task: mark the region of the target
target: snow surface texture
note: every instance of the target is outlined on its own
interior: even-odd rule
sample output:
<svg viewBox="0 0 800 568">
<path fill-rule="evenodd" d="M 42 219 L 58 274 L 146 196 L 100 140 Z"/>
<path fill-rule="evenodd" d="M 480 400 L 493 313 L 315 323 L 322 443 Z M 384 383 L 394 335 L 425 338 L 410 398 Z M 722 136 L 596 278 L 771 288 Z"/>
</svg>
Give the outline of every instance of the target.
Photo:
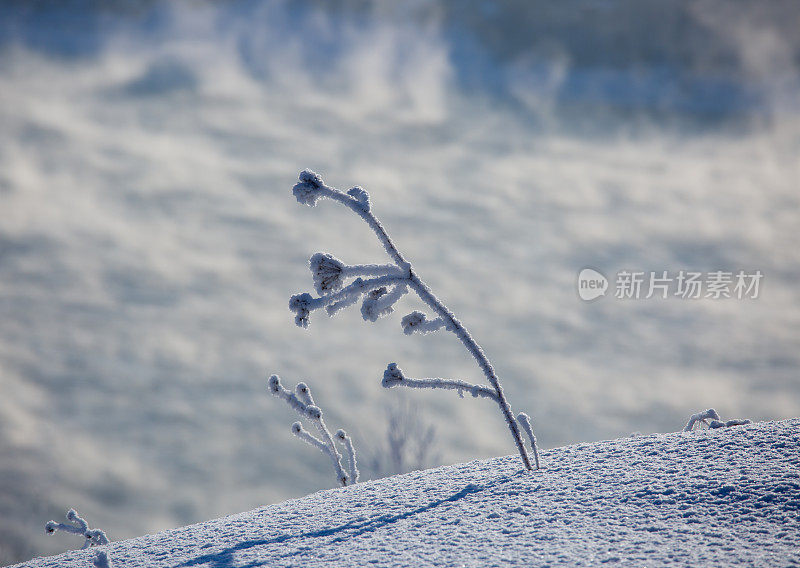
<svg viewBox="0 0 800 568">
<path fill-rule="evenodd" d="M 481 383 L 472 361 L 448 334 L 401 336 L 396 319 L 364 325 L 356 308 L 304 331 L 287 323 L 286 298 L 309 287 L 307 253 L 328 249 L 346 260 L 386 262 L 369 230 L 337 206 L 306 210 L 286 194 L 300 166 L 328 173 L 334 187 L 358 182 L 370 191 L 373 209 L 428 283 L 465 322 L 492 360 L 514 406 L 536 418 L 536 434 L 546 447 L 676 429 L 694 412 L 713 406 L 726 416 L 766 420 L 800 416 L 800 118 L 798 2 L 595 2 L 480 2 L 480 9 L 464 10 L 463 2 L 171 1 L 146 2 L 0 2 L 0 512 L 0 564 L 74 547 L 69 535 L 41 536 L 43 523 L 72 507 L 119 540 L 250 509 L 332 486 L 329 461 L 285 434 L 287 417 L 264 392 L 264 370 L 309 379 L 330 423 L 345 426 L 359 453 L 384 438 L 387 405 L 396 395 L 376 383 L 387 362 L 398 361 L 413 376 L 454 377 Z M 763 289 L 758 301 L 579 301 L 575 289 L 576 272 L 587 264 L 603 270 L 763 270 Z M 408 391 L 437 434 L 441 465 L 507 453 L 508 434 L 489 401 Z M 408 301 L 399 315 L 423 308 Z"/>
<path fill-rule="evenodd" d="M 523 471 L 516 455 L 416 472 L 315 494 L 233 516 L 109 545 L 107 553 L 116 566 L 151 568 L 293 566 L 469 566 L 579 567 L 584 566 L 786 566 L 800 563 L 800 419 L 720 429 L 645 436 L 571 446 L 545 451 L 547 468 L 532 472 Z M 55 557 L 37 559 L 24 565 L 30 568 L 83 568 L 89 564 L 90 553 L 75 551 Z"/>
</svg>

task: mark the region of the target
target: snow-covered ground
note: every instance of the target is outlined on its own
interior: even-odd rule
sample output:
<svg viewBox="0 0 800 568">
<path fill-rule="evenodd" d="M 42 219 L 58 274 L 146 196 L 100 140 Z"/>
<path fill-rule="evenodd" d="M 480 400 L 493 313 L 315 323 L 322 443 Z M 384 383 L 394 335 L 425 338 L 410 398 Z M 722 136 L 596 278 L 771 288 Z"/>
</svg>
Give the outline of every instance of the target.
<svg viewBox="0 0 800 568">
<path fill-rule="evenodd" d="M 298 205 L 289 192 L 301 168 L 312 168 L 341 190 L 359 183 L 371 193 L 373 209 L 422 278 L 466 325 L 491 359 L 515 410 L 529 412 L 544 447 L 675 429 L 694 410 L 715 406 L 723 415 L 768 420 L 800 416 L 800 87 L 800 8 L 797 2 L 585 2 L 577 12 L 572 3 L 480 2 L 467 11 L 460 1 L 383 2 L 298 0 L 105 2 L 0 2 L 0 564 L 61 550 L 58 540 L 42 536 L 43 523 L 73 507 L 120 540 L 304 495 L 330 485 L 324 461 L 294 439 L 288 429 L 295 417 L 266 391 L 266 377 L 275 371 L 288 383 L 307 380 L 331 423 L 348 430 L 363 455 L 386 437 L 386 406 L 398 395 L 379 386 L 386 364 L 394 361 L 410 375 L 482 380 L 474 363 L 450 334 L 407 338 L 400 330 L 399 316 L 422 306 L 407 299 L 394 316 L 366 325 L 354 309 L 299 330 L 286 306 L 290 295 L 312 289 L 306 261 L 314 252 L 327 251 L 347 262 L 385 262 L 385 255 L 364 224 L 328 202 L 312 210 Z M 575 276 L 587 264 L 605 271 L 762 270 L 762 294 L 755 300 L 582 300 L 576 295 Z M 407 392 L 435 433 L 440 465 L 512 452 L 503 421 L 490 403 L 445 393 Z"/>
<path fill-rule="evenodd" d="M 713 430 L 639 436 L 559 448 L 544 452 L 545 468 L 531 474 L 521 469 L 518 455 L 437 468 L 316 493 L 306 497 L 207 522 L 104 546 L 114 566 L 127 568 L 345 566 L 551 567 L 610 566 L 662 567 L 733 566 L 786 567 L 800 564 L 800 419 Z M 38 559 L 24 564 L 28 568 L 86 568 L 95 554 L 94 549 Z M 67 546 L 77 538 L 68 535 L 59 537 Z"/>
</svg>

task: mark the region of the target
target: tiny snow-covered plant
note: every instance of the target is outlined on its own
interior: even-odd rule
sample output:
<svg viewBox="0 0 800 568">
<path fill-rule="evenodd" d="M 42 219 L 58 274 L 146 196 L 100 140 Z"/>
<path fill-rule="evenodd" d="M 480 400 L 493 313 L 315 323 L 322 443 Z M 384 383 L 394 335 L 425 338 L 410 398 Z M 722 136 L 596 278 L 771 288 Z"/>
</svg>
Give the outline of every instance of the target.
<svg viewBox="0 0 800 568">
<path fill-rule="evenodd" d="M 715 409 L 710 408 L 706 410 L 698 413 L 696 413 L 691 415 L 683 431 L 691 431 L 696 423 L 702 423 L 708 426 L 707 420 L 719 420 L 719 416 Z"/>
<path fill-rule="evenodd" d="M 348 455 L 349 463 L 349 476 L 342 467 L 342 458 L 324 421 L 319 407 L 315 405 L 310 389 L 305 383 L 297 383 L 294 394 L 282 386 L 279 375 L 272 375 L 269 380 L 269 389 L 273 395 L 284 400 L 303 417 L 309 420 L 314 426 L 322 439 L 318 438 L 304 429 L 301 422 L 294 422 L 291 427 L 292 433 L 300 439 L 319 450 L 331 459 L 338 481 L 343 486 L 357 482 L 359 477 L 356 460 L 356 454 L 351 440 L 344 430 L 337 430 L 336 438 L 343 444 Z"/>
<path fill-rule="evenodd" d="M 442 328 L 455 334 L 475 360 L 491 386 L 472 385 L 463 381 L 448 379 L 405 379 L 393 363 L 384 375 L 383 386 L 390 387 L 401 385 L 416 388 L 433 388 L 456 389 L 462 396 L 465 391 L 476 397 L 490 398 L 498 404 L 526 469 L 531 470 L 531 464 L 516 421 L 492 365 L 481 348 L 451 311 L 436 297 L 399 252 L 379 221 L 372 213 L 369 196 L 363 188 L 355 187 L 345 192 L 327 186 L 319 175 L 310 170 L 303 170 L 292 191 L 299 203 L 314 207 L 319 199 L 327 198 L 344 205 L 364 220 L 377 236 L 391 260 L 391 264 L 348 265 L 325 252 L 312 255 L 309 264 L 318 298 L 306 292 L 290 297 L 289 308 L 295 315 L 295 323 L 301 327 L 308 327 L 311 312 L 324 307 L 330 316 L 360 300 L 363 320 L 374 321 L 391 313 L 398 300 L 412 289 L 436 316 L 430 320 L 423 312 L 415 311 L 405 316 L 401 323 L 404 333 L 430 333 Z"/>
<path fill-rule="evenodd" d="M 103 551 L 97 551 L 96 555 L 93 561 L 94 568 L 111 568 L 112 566 L 109 558 L 107 552 Z"/>
<path fill-rule="evenodd" d="M 107 545 L 109 541 L 104 531 L 97 529 L 90 529 L 87 522 L 79 516 L 75 509 L 71 509 L 67 512 L 66 517 L 70 524 L 59 523 L 53 520 L 48 521 L 45 526 L 46 533 L 53 534 L 58 530 L 84 536 L 85 540 L 82 549 L 92 546 Z"/>
<path fill-rule="evenodd" d="M 707 410 L 691 415 L 683 431 L 687 432 L 692 430 L 696 424 L 703 424 L 709 429 L 714 429 L 749 424 L 752 422 L 748 419 L 733 419 L 726 421 L 722 421 L 715 409 L 709 408 Z"/>
</svg>

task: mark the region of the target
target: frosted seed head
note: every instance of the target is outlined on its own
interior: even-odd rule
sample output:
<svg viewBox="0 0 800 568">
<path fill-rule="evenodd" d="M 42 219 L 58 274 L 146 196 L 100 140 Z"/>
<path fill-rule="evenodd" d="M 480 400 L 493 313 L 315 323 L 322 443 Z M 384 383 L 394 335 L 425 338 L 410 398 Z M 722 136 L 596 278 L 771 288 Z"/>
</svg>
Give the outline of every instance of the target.
<svg viewBox="0 0 800 568">
<path fill-rule="evenodd" d="M 310 206 L 314 206 L 317 200 L 322 197 L 324 183 L 321 177 L 313 171 L 306 169 L 301 172 L 299 176 L 299 182 L 295 184 L 292 191 L 298 202 Z"/>
<path fill-rule="evenodd" d="M 78 515 L 76 510 L 75 509 L 71 509 L 66 513 L 66 518 L 71 521 L 73 521 L 78 518 Z"/>
<path fill-rule="evenodd" d="M 313 298 L 309 293 L 304 293 L 295 295 L 290 298 L 289 309 L 296 314 L 295 323 L 300 327 L 307 328 L 309 323 L 309 313 L 310 315 L 309 305 Z"/>
<path fill-rule="evenodd" d="M 321 418 L 322 412 L 320 408 L 316 406 L 310 405 L 306 407 L 305 413 L 309 418 L 317 420 Z"/>
<path fill-rule="evenodd" d="M 50 534 L 55 533 L 57 526 L 58 526 L 56 522 L 51 520 L 46 523 L 45 528 L 46 533 Z"/>
<path fill-rule="evenodd" d="M 291 425 L 291 430 L 293 434 L 297 434 L 301 432 L 303 430 L 302 425 L 298 420 Z"/>
<path fill-rule="evenodd" d="M 404 378 L 402 371 L 399 369 L 395 363 L 390 363 L 384 373 L 382 381 L 382 386 L 386 388 L 391 388 L 402 382 Z"/>
<path fill-rule="evenodd" d="M 422 323 L 426 321 L 426 317 L 424 313 L 419 311 L 415 311 L 403 317 L 401 321 L 401 325 L 405 334 L 409 335 L 413 334 L 415 329 Z"/>
<path fill-rule="evenodd" d="M 301 382 L 296 385 L 295 390 L 296 394 L 300 395 L 302 394 L 306 394 L 310 391 L 309 390 L 306 384 L 302 382 Z"/>
<path fill-rule="evenodd" d="M 722 428 L 725 427 L 725 423 L 718 420 L 711 420 L 709 424 L 709 428 L 714 429 Z"/>
<path fill-rule="evenodd" d="M 318 187 L 324 186 L 324 183 L 320 175 L 309 169 L 305 169 L 299 173 L 299 180 L 302 182 L 309 183 Z"/>
<path fill-rule="evenodd" d="M 335 436 L 339 439 L 344 441 L 347 436 L 346 432 L 342 429 L 339 429 L 336 433 Z"/>
<path fill-rule="evenodd" d="M 324 295 L 341 289 L 343 285 L 342 271 L 346 265 L 331 255 L 326 253 L 316 253 L 309 259 L 309 266 L 312 273 L 315 289 L 319 294 Z"/>
<path fill-rule="evenodd" d="M 279 376 L 274 374 L 270 376 L 268 383 L 269 388 L 273 395 L 277 395 L 282 389 Z"/>
<path fill-rule="evenodd" d="M 368 192 L 359 186 L 356 186 L 347 191 L 347 194 L 354 198 L 365 210 L 369 210 L 370 206 L 370 200 Z"/>
<path fill-rule="evenodd" d="M 712 408 L 709 408 L 703 413 L 705 418 L 709 419 L 720 420 L 720 417 L 716 410 Z"/>
</svg>

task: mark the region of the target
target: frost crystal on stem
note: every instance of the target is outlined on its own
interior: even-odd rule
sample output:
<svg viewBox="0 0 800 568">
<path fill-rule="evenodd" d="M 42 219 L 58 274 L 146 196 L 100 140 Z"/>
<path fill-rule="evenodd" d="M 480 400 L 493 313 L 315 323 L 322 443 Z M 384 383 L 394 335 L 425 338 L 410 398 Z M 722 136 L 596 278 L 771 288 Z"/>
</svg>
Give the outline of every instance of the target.
<svg viewBox="0 0 800 568">
<path fill-rule="evenodd" d="M 301 204 L 315 206 L 319 199 L 327 198 L 343 204 L 364 220 L 377 236 L 393 264 L 385 265 L 346 265 L 331 255 L 324 253 L 317 253 L 311 257 L 310 264 L 316 291 L 321 295 L 317 299 L 306 293 L 295 295 L 290 299 L 289 308 L 295 315 L 296 325 L 308 328 L 310 312 L 323 307 L 331 316 L 364 297 L 361 312 L 365 321 L 373 321 L 392 313 L 394 304 L 411 288 L 436 316 L 430 320 L 421 312 L 416 311 L 404 317 L 401 323 L 404 333 L 409 334 L 416 332 L 427 333 L 443 328 L 454 333 L 475 360 L 491 386 L 472 385 L 463 381 L 443 379 L 407 379 L 393 380 L 394 374 L 384 375 L 384 386 L 390 387 L 399 384 L 416 388 L 448 388 L 492 399 L 498 404 L 526 469 L 533 469 L 516 421 L 492 365 L 480 347 L 450 310 L 436 297 L 399 252 L 381 224 L 372 212 L 368 193 L 360 187 L 354 187 L 346 193 L 326 185 L 320 176 L 311 170 L 303 170 L 299 176 L 299 181 L 293 188 L 293 194 Z M 349 285 L 345 285 L 344 278 L 356 277 Z"/>
<path fill-rule="evenodd" d="M 315 405 L 310 389 L 305 383 L 297 383 L 294 394 L 282 386 L 279 375 L 272 375 L 268 382 L 269 389 L 273 395 L 282 399 L 301 416 L 309 420 L 317 430 L 322 440 L 316 437 L 303 428 L 301 421 L 294 422 L 291 427 L 292 433 L 300 439 L 319 450 L 330 458 L 339 483 L 344 486 L 358 481 L 358 472 L 356 465 L 355 451 L 349 438 L 343 430 L 337 431 L 337 438 L 341 440 L 345 446 L 350 462 L 350 477 L 345 473 L 341 463 L 341 455 L 335 446 L 334 441 L 323 419 L 321 409 Z M 340 432 L 344 436 L 339 436 Z"/>
<path fill-rule="evenodd" d="M 97 529 L 90 529 L 87 522 L 80 516 L 75 509 L 71 509 L 66 513 L 66 518 L 70 524 L 59 523 L 53 520 L 48 521 L 45 526 L 46 533 L 53 534 L 58 531 L 63 531 L 84 536 L 85 540 L 83 544 L 82 549 L 92 546 L 97 546 L 109 544 L 109 541 L 104 531 Z"/>
</svg>

